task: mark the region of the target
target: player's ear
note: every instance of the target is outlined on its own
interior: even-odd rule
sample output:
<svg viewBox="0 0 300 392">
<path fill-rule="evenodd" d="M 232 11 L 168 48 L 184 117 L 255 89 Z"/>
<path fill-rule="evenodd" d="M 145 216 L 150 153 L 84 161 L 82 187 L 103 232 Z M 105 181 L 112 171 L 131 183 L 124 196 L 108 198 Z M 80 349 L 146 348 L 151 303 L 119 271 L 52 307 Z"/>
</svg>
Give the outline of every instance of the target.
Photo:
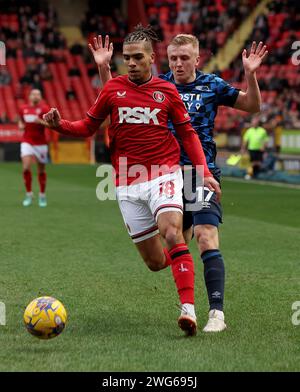
<svg viewBox="0 0 300 392">
<path fill-rule="evenodd" d="M 196 62 L 195 67 L 198 68 L 200 63 L 200 56 L 199 54 L 196 58 Z"/>
</svg>

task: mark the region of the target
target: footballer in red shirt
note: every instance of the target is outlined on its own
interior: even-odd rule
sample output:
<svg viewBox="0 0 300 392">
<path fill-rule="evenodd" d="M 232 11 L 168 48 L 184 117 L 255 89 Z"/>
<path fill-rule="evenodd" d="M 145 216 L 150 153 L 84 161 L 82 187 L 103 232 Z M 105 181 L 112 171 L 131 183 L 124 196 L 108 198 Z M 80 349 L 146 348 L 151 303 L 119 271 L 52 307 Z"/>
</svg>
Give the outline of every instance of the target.
<svg viewBox="0 0 300 392">
<path fill-rule="evenodd" d="M 40 190 L 39 197 L 39 207 L 47 207 L 47 202 L 45 193 L 46 185 L 46 175 L 45 166 L 47 162 L 48 154 L 48 147 L 45 134 L 45 127 L 46 123 L 43 121 L 42 116 L 49 111 L 49 106 L 42 102 L 42 98 L 41 91 L 37 89 L 31 89 L 29 96 L 29 103 L 21 106 L 19 112 L 19 128 L 24 131 L 24 132 L 21 144 L 21 156 L 23 167 L 23 176 L 26 189 L 26 196 L 22 205 L 26 207 L 31 205 L 33 196 L 32 189 L 32 180 L 31 165 L 33 162 L 37 162 L 38 170 L 38 177 Z"/>
<path fill-rule="evenodd" d="M 106 84 L 95 103 L 89 110 L 85 119 L 73 122 L 62 120 L 57 109 L 53 108 L 43 117 L 49 127 L 61 133 L 81 137 L 87 137 L 93 135 L 108 115 L 112 118 L 109 130 L 111 156 L 116 175 L 117 198 L 124 222 L 133 241 L 147 266 L 153 271 L 158 271 L 168 266 L 171 267 L 181 304 L 181 312 L 178 322 L 179 327 L 188 335 L 196 335 L 197 325 L 194 306 L 194 264 L 182 234 L 182 193 L 183 183 L 179 160 L 180 149 L 177 141 L 167 127 L 168 120 L 172 121 L 186 151 L 195 167 L 204 166 L 204 184 L 220 196 L 220 187 L 207 168 L 206 161 L 199 138 L 191 126 L 189 116 L 175 86 L 151 75 L 151 66 L 154 62 L 152 41 L 156 38 L 152 29 L 140 26 L 126 37 L 123 46 L 123 55 L 128 74 L 111 80 Z M 160 236 L 165 240 L 166 248 L 162 246 Z"/>
</svg>

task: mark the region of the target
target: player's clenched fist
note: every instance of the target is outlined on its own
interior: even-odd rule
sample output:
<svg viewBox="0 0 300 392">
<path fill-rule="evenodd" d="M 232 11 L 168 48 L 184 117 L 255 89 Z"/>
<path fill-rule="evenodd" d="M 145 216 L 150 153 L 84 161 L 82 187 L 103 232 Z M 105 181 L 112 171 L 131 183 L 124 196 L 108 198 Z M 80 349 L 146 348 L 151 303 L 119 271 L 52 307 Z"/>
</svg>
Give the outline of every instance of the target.
<svg viewBox="0 0 300 392">
<path fill-rule="evenodd" d="M 46 123 L 47 121 L 47 127 L 52 128 L 54 128 L 59 127 L 61 118 L 59 111 L 55 108 L 51 108 L 51 110 L 47 113 L 43 115 L 43 119 Z"/>
</svg>

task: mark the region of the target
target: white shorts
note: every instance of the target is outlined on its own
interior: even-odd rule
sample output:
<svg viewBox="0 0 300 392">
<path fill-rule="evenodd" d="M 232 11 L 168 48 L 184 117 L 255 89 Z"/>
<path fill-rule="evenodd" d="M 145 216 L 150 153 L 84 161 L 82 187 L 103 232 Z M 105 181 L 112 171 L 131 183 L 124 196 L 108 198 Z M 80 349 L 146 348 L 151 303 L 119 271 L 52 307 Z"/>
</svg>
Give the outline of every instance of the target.
<svg viewBox="0 0 300 392">
<path fill-rule="evenodd" d="M 28 155 L 36 157 L 37 161 L 41 163 L 46 164 L 48 160 L 48 146 L 46 145 L 33 145 L 26 142 L 22 142 L 21 145 L 21 157 L 28 156 Z"/>
<path fill-rule="evenodd" d="M 183 212 L 183 205 L 182 194 L 183 182 L 181 169 L 178 171 L 158 177 L 150 181 L 127 186 L 120 186 L 116 188 L 117 198 L 122 215 L 129 234 L 135 244 L 152 237 L 158 233 L 157 218 L 161 213 L 169 211 Z"/>
</svg>

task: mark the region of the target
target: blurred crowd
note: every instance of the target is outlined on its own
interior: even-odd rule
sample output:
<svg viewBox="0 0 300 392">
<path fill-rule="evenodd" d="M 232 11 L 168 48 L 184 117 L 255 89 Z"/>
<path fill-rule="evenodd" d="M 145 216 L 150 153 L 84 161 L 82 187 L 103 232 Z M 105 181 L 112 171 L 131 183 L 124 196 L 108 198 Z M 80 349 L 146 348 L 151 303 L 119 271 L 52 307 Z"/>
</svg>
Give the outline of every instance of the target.
<svg viewBox="0 0 300 392">
<path fill-rule="evenodd" d="M 267 46 L 269 52 L 263 66 L 263 72 L 259 73 L 258 77 L 260 88 L 263 92 L 275 92 L 267 96 L 263 101 L 261 115 L 262 120 L 267 124 L 273 124 L 277 121 L 284 125 L 285 128 L 300 128 L 300 68 L 290 62 L 293 54 L 292 43 L 296 41 L 300 41 L 299 31 L 300 21 L 300 3 L 292 0 L 277 0 L 269 3 L 268 8 L 269 10 L 268 15 L 262 14 L 257 17 L 253 31 L 251 35 L 244 46 L 250 48 L 252 41 L 263 41 Z M 229 82 L 233 84 L 242 82 L 244 77 L 241 55 L 230 64 L 230 68 L 220 74 Z"/>
<path fill-rule="evenodd" d="M 49 68 L 48 64 L 54 61 L 53 49 L 62 49 L 66 48 L 66 42 L 58 27 L 57 14 L 52 4 L 47 1 L 42 1 L 30 0 L 25 2 L 20 0 L 13 0 L 8 3 L 3 1 L 0 2 L 1 10 L 15 18 L 11 19 L 6 23 L 2 23 L 0 27 L 0 40 L 6 43 L 6 57 L 17 59 L 20 54 L 26 63 L 26 68 L 24 73 L 19 80 L 20 86 L 17 98 L 22 96 L 22 85 L 29 85 L 33 88 L 39 88 L 43 93 L 43 80 L 52 80 L 53 76 Z M 11 78 L 7 70 L 8 69 L 0 68 L 0 85 L 10 84 Z"/>
<path fill-rule="evenodd" d="M 66 43 L 64 38 L 58 28 L 57 15 L 55 10 L 50 2 L 40 1 L 26 1 L 26 2 L 18 0 L 14 0 L 5 5 L 3 9 L 5 1 L 0 2 L 2 13 L 13 14 L 17 16 L 16 20 L 9 24 L 0 26 L 0 40 L 6 43 L 6 53 L 7 57 L 17 58 L 17 51 L 21 49 L 23 58 L 33 57 L 36 58 L 41 58 L 47 63 L 51 57 L 51 49 L 60 49 L 66 47 Z"/>
<path fill-rule="evenodd" d="M 181 0 L 178 7 L 176 0 L 145 0 L 146 8 L 150 24 L 154 27 L 161 40 L 165 40 L 164 32 L 161 26 L 166 22 L 166 27 L 171 27 L 171 32 L 176 25 L 186 32 L 192 33 L 197 36 L 200 42 L 200 46 L 211 52 L 211 54 L 215 54 L 225 41 L 238 27 L 249 14 L 258 1 L 256 0 L 218 0 L 214 1 L 208 0 Z M 167 7 L 168 9 L 166 21 L 162 20 L 162 15 L 161 11 Z"/>
<path fill-rule="evenodd" d="M 109 34 L 112 40 L 122 41 L 127 34 L 128 30 L 128 26 L 127 21 L 123 14 L 118 6 L 112 7 L 104 4 L 99 7 L 99 4 L 94 2 L 95 1 L 90 1 L 89 7 L 80 25 L 83 36 L 92 37 L 98 34 L 104 35 Z"/>
<path fill-rule="evenodd" d="M 210 50 L 213 56 L 217 51 L 239 26 L 251 12 L 253 8 L 256 4 L 258 0 L 225 0 L 212 2 L 208 0 L 196 1 L 196 6 L 191 18 L 191 22 L 193 25 L 193 34 L 197 36 L 200 42 L 200 46 Z"/>
<path fill-rule="evenodd" d="M 111 72 L 113 76 L 117 76 L 119 65 L 123 63 L 122 52 L 122 43 L 125 37 L 128 33 L 128 24 L 125 16 L 121 9 L 121 2 L 118 0 L 110 0 L 110 2 L 101 4 L 101 8 L 98 3 L 93 0 L 89 0 L 88 8 L 80 24 L 81 31 L 84 36 L 90 43 L 95 36 L 100 35 L 103 37 L 108 34 L 114 45 L 114 55 L 111 64 Z M 88 73 L 91 80 L 92 87 L 96 90 L 102 87 L 102 85 L 90 53 L 86 46 L 81 46 L 79 54 L 81 54 L 84 58 Z"/>
<path fill-rule="evenodd" d="M 260 88 L 264 92 L 261 119 L 265 124 L 266 128 L 273 128 L 277 125 L 289 128 L 300 128 L 300 78 L 299 67 L 291 65 L 292 50 L 291 46 L 294 41 L 300 41 L 300 36 L 296 34 L 300 29 L 300 3 L 293 0 L 274 0 L 268 4 L 268 14 L 263 13 L 257 17 L 253 31 L 245 45 L 246 48 L 250 48 L 252 41 L 262 41 L 268 46 L 269 54 L 258 76 Z M 160 27 L 164 24 L 166 30 L 174 31 L 173 35 L 179 32 L 187 32 L 196 35 L 200 42 L 200 54 L 202 58 L 201 69 L 248 16 L 257 4 L 258 0 L 182 0 L 178 9 L 176 0 L 146 0 L 146 6 L 150 23 L 155 27 L 162 40 L 169 41 Z M 244 79 L 244 73 L 241 58 L 241 54 L 233 60 L 228 69 L 221 71 L 215 68 L 215 73 L 234 85 L 241 86 Z M 241 130 L 251 120 L 237 112 L 231 112 L 227 128 Z M 162 16 L 162 10 L 168 6 L 168 15 L 165 22 Z M 165 57 L 162 61 L 162 71 L 167 71 L 168 64 Z"/>
</svg>

